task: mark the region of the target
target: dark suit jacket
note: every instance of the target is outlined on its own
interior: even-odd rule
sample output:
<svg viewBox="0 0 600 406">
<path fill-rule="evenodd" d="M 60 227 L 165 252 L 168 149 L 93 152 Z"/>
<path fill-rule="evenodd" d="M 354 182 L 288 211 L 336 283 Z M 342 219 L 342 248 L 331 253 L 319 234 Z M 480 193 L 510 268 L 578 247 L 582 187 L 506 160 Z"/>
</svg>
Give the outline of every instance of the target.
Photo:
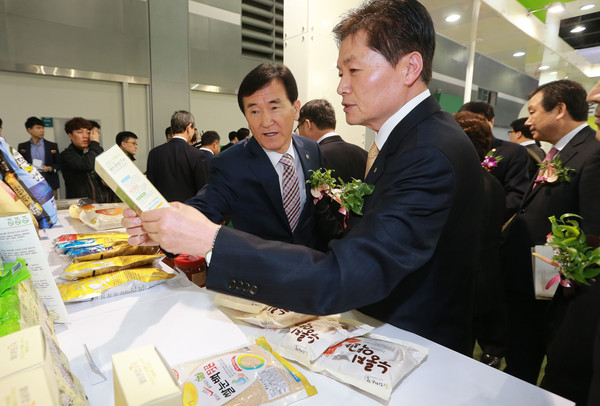
<svg viewBox="0 0 600 406">
<path fill-rule="evenodd" d="M 497 178 L 504 188 L 506 196 L 506 211 L 505 220 L 508 220 L 517 210 L 520 206 L 524 195 L 529 184 L 529 179 L 527 170 L 528 158 L 528 152 L 518 144 L 498 139 L 494 137 L 492 143 L 492 148 L 496 148 L 496 155 L 503 156 L 497 167 L 491 173 Z"/>
<path fill-rule="evenodd" d="M 538 176 L 539 168 L 538 164 L 542 162 L 546 154 L 543 149 L 535 144 L 525 145 L 526 150 L 527 148 L 528 156 L 528 172 L 530 181 L 534 179 Z M 534 158 L 535 155 L 538 159 Z"/>
<path fill-rule="evenodd" d="M 270 160 L 254 137 L 235 144 L 224 153 L 216 156 L 213 160 L 209 180 L 206 186 L 194 197 L 185 202 L 201 211 L 211 220 L 218 223 L 228 217 L 235 228 L 268 239 L 315 247 L 315 207 L 310 192 L 310 185 L 306 183 L 306 200 L 296 230 L 292 233 L 283 205 L 278 176 Z M 321 158 L 317 143 L 311 140 L 293 135 L 293 143 L 303 168 L 305 180 L 310 180 L 310 171 L 319 169 Z"/>
<path fill-rule="evenodd" d="M 165 198 L 169 201 L 176 201 L 183 202 L 196 194 L 206 182 L 208 177 L 207 166 L 204 153 L 197 149 L 191 146 L 184 140 L 178 138 L 174 138 L 170 141 L 154 148 L 149 152 L 147 163 L 147 176 L 150 181 Z"/>
<path fill-rule="evenodd" d="M 302 247 L 267 241 L 229 228 L 221 228 L 215 243 L 206 285 L 211 289 L 241 296 L 298 312 L 321 315 L 335 313 L 357 308 L 381 320 L 423 336 L 455 350 L 468 353 L 470 346 L 472 282 L 478 247 L 482 192 L 481 167 L 474 147 L 451 115 L 442 111 L 433 97 L 428 97 L 407 115 L 391 133 L 366 178 L 366 182 L 375 185 L 373 194 L 366 197 L 363 210 L 365 216 L 354 218 L 351 231 L 341 239 L 330 242 L 328 254 Z"/>
<path fill-rule="evenodd" d="M 335 178 L 340 177 L 345 182 L 351 182 L 353 178 L 360 180 L 364 180 L 367 158 L 367 152 L 358 146 L 344 141 L 339 135 L 335 135 L 326 138 L 319 143 L 321 151 L 323 163 L 323 167 L 327 169 L 333 169 L 333 175 Z"/>
<path fill-rule="evenodd" d="M 59 151 L 56 143 L 44 139 L 45 159 L 44 165 L 52 167 L 52 172 L 40 172 L 53 190 L 57 189 L 60 187 L 58 175 L 58 171 L 60 170 L 59 159 Z M 27 162 L 32 163 L 31 152 L 31 142 L 29 141 L 18 144 L 18 150 Z"/>
<path fill-rule="evenodd" d="M 204 155 L 208 170 L 209 169 L 210 169 L 211 162 L 214 157 L 214 154 L 210 151 L 199 149 Z"/>
</svg>

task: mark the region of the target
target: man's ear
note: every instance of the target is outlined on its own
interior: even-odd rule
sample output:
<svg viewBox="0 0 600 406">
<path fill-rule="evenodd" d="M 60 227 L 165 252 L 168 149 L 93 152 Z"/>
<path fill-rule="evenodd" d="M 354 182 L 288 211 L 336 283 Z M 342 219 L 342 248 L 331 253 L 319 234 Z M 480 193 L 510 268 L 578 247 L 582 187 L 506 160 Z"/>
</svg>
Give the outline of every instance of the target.
<svg viewBox="0 0 600 406">
<path fill-rule="evenodd" d="M 419 78 L 423 69 L 423 62 L 421 54 L 417 52 L 412 52 L 402 57 L 400 62 L 404 61 L 406 68 L 406 73 L 404 79 L 404 84 L 408 86 L 412 86 Z"/>
</svg>

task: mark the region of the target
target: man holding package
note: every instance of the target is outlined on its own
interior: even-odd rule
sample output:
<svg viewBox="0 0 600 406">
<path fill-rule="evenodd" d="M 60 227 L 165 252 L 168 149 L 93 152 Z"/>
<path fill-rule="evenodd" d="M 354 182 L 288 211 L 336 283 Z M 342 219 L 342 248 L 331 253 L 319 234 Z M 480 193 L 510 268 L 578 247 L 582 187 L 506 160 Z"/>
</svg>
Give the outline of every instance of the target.
<svg viewBox="0 0 600 406">
<path fill-rule="evenodd" d="M 373 0 L 350 12 L 333 30 L 339 44 L 338 66 L 340 79 L 338 88 L 348 124 L 367 126 L 378 133 L 370 151 L 365 182 L 375 186 L 373 193 L 364 199 L 363 216 L 350 218 L 351 231 L 341 239 L 330 242 L 327 254 L 300 246 L 265 240 L 239 231 L 212 223 L 194 208 L 180 204 L 143 213 L 138 218 L 133 211 L 127 211 L 123 223 L 130 235 L 130 244 L 159 244 L 168 251 L 204 254 L 210 267 L 207 276 L 207 288 L 307 314 L 331 314 L 356 308 L 383 321 L 415 333 L 467 355 L 471 347 L 472 281 L 479 238 L 478 231 L 481 215 L 482 181 L 479 160 L 472 144 L 452 116 L 442 110 L 426 88 L 432 74 L 435 34 L 432 20 L 425 8 L 415 0 Z M 264 107 L 259 104 L 250 107 L 259 114 Z M 248 110 L 248 97 L 242 101 Z"/>
</svg>

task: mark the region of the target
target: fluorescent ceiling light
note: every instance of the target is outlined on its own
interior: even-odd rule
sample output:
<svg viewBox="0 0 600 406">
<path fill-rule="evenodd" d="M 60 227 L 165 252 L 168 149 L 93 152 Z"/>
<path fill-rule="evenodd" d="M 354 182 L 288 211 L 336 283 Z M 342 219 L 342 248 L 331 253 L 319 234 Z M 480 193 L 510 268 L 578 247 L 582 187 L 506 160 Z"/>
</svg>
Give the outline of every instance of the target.
<svg viewBox="0 0 600 406">
<path fill-rule="evenodd" d="M 459 20 L 461 16 L 457 14 L 454 14 L 447 16 L 445 20 L 447 21 L 445 22 L 455 22 Z"/>
<path fill-rule="evenodd" d="M 587 4 L 580 7 L 581 12 L 582 11 L 586 11 L 591 9 L 595 7 L 595 4 Z"/>
<path fill-rule="evenodd" d="M 565 8 L 561 2 L 560 2 L 553 5 L 548 8 L 548 12 L 553 13 L 559 13 L 565 11 Z"/>
<path fill-rule="evenodd" d="M 587 28 L 584 26 L 579 25 L 569 31 L 572 33 L 578 33 L 583 31 Z"/>
<path fill-rule="evenodd" d="M 513 55 L 513 57 L 520 57 L 525 55 L 526 53 L 522 51 L 517 51 L 519 52 L 515 52 Z"/>
<path fill-rule="evenodd" d="M 557 71 L 553 71 L 548 73 L 551 75 L 557 75 L 558 72 Z"/>
<path fill-rule="evenodd" d="M 545 70 L 549 69 L 549 66 L 547 65 L 543 65 L 538 68 L 540 70 Z"/>
</svg>

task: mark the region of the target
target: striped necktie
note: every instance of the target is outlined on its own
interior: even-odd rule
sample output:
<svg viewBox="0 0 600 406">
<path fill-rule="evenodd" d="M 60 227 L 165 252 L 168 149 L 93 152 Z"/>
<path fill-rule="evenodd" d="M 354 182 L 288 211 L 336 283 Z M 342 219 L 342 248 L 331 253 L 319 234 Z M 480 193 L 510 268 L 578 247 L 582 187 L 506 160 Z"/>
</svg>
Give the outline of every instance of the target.
<svg viewBox="0 0 600 406">
<path fill-rule="evenodd" d="M 366 177 L 374 162 L 379 152 L 380 151 L 374 141 L 369 151 L 368 154 L 366 167 L 365 176 Z"/>
<path fill-rule="evenodd" d="M 282 178 L 283 190 L 283 201 L 284 209 L 288 219 L 292 232 L 294 232 L 299 220 L 300 214 L 300 195 L 298 181 L 298 177 L 294 165 L 294 160 L 290 154 L 286 153 L 282 157 L 279 162 L 282 164 L 284 169 Z"/>
</svg>

